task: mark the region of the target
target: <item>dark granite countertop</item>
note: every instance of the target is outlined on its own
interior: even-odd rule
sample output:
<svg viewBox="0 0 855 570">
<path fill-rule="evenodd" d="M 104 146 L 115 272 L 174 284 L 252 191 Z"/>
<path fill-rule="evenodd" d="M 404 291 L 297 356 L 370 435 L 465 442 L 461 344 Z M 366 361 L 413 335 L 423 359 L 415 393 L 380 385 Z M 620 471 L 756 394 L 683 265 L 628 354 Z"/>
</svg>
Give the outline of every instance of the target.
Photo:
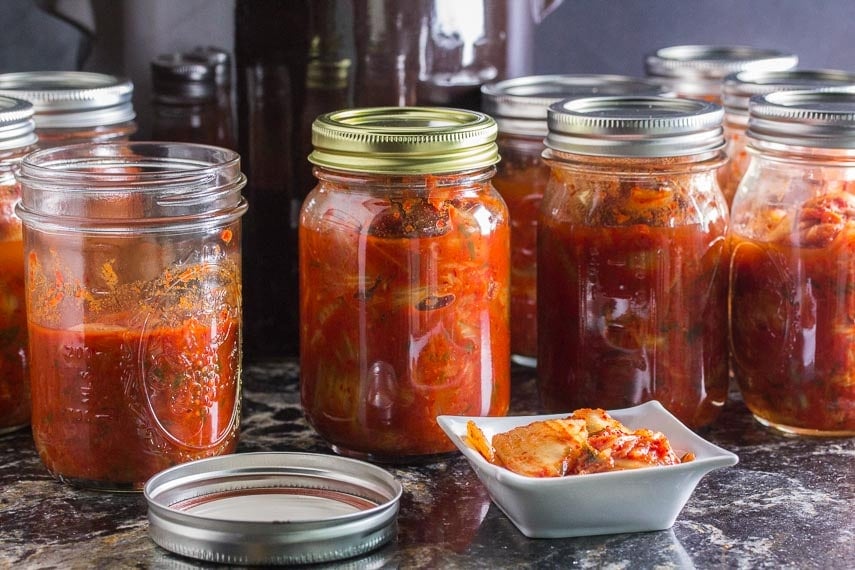
<svg viewBox="0 0 855 570">
<path fill-rule="evenodd" d="M 711 472 L 703 479 L 671 529 L 657 532 L 564 539 L 527 539 L 490 500 L 486 491 L 461 455 L 429 466 L 389 468 L 404 484 L 397 541 L 374 553 L 346 563 L 348 568 L 504 568 L 508 567 L 579 568 L 855 568 L 855 439 L 801 439 L 773 433 L 753 420 L 737 397 L 728 404 L 719 420 L 701 435 L 740 456 L 739 465 Z M 145 500 L 140 494 L 116 494 L 78 490 L 54 481 L 44 470 L 33 447 L 29 430 L 0 437 L 0 568 L 194 568 L 206 565 L 165 552 L 148 539 Z M 300 412 L 297 367 L 292 363 L 247 366 L 244 376 L 245 411 L 239 451 L 330 451 L 306 424 Z M 512 414 L 534 412 L 534 383 L 525 370 L 515 370 Z"/>
</svg>

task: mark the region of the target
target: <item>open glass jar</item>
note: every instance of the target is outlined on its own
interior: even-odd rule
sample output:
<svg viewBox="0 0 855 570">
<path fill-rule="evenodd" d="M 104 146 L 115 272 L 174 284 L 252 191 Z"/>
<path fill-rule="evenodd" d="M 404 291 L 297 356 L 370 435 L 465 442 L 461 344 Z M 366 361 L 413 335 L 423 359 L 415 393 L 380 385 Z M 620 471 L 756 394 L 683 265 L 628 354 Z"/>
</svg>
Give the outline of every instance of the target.
<svg viewBox="0 0 855 570">
<path fill-rule="evenodd" d="M 571 74 L 559 75 L 527 76 L 489 84 L 482 87 L 482 104 L 484 111 L 495 118 L 499 132 L 497 141 L 501 158 L 493 183 L 508 205 L 511 225 L 511 348 L 513 360 L 521 365 L 536 366 L 537 343 L 536 292 L 537 220 L 544 189 L 549 178 L 550 169 L 540 157 L 544 149 L 543 140 L 547 133 L 547 110 L 550 105 L 564 98 L 600 95 L 660 95 L 668 93 L 668 89 L 649 80 L 617 75 Z"/>
<path fill-rule="evenodd" d="M 30 416 L 30 390 L 27 375 L 27 327 L 25 307 L 23 248 L 21 222 L 13 209 L 20 197 L 20 186 L 14 176 L 23 157 L 34 148 L 36 137 L 34 133 L 33 112 L 32 106 L 24 101 L 0 96 L 0 434 L 28 425 Z"/>
<path fill-rule="evenodd" d="M 231 452 L 236 447 L 240 408 L 241 332 L 240 218 L 247 208 L 240 192 L 245 183 L 236 153 L 214 147 L 176 143 L 106 143 L 60 147 L 30 153 L 21 166 L 22 199 L 16 211 L 23 222 L 34 441 L 42 460 L 52 475 L 79 486 L 117 490 L 138 490 L 152 474 L 180 462 Z"/>
<path fill-rule="evenodd" d="M 855 435 L 855 224 L 855 92 L 785 91 L 755 96 L 750 103 L 747 135 L 750 162 L 732 206 L 730 297 L 729 309 L 733 369 L 746 405 L 760 422 L 786 432 L 808 435 Z"/>
<path fill-rule="evenodd" d="M 582 407 L 623 408 L 656 399 L 689 427 L 697 427 L 712 423 L 726 400 L 728 381 L 726 321 L 726 252 L 727 210 L 714 173 L 723 161 L 722 107 L 697 100 L 654 97 L 598 97 L 566 101 L 550 106 L 545 158 L 553 171 L 542 202 L 538 239 L 538 385 L 543 407 L 554 413 Z"/>
<path fill-rule="evenodd" d="M 504 415 L 509 407 L 510 377 L 508 309 L 509 297 L 509 228 L 506 204 L 490 183 L 497 157 L 495 121 L 481 113 L 451 109 L 403 107 L 347 110 L 321 115 L 313 125 L 314 150 L 310 157 L 318 183 L 303 204 L 300 219 L 301 392 L 303 408 L 309 422 L 337 453 L 384 462 L 424 461 L 456 449 L 436 422 L 437 415 Z"/>
</svg>

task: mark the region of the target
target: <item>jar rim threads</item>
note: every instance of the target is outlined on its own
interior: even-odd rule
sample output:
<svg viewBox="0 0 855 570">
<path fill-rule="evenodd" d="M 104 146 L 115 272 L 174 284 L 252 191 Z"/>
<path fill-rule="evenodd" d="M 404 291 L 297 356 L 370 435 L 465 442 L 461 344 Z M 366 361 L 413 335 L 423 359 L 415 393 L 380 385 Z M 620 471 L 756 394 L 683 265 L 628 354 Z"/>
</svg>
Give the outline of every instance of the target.
<svg viewBox="0 0 855 570">
<path fill-rule="evenodd" d="M 190 143 L 125 142 L 121 143 L 79 144 L 39 150 L 24 158 L 18 178 L 28 188 L 16 210 L 19 216 L 29 223 L 46 224 L 71 231 L 83 230 L 125 233 L 147 231 L 182 230 L 188 225 L 219 223 L 224 219 L 237 218 L 245 212 L 247 205 L 240 193 L 247 180 L 240 170 L 240 157 L 235 151 L 217 147 Z"/>
</svg>

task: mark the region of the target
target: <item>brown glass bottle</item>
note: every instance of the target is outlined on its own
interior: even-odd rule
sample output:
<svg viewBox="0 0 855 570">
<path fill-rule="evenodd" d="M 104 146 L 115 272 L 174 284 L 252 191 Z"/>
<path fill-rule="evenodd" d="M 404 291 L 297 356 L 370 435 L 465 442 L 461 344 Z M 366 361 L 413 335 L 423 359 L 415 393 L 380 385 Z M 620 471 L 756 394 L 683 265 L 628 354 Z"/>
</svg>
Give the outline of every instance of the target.
<svg viewBox="0 0 855 570">
<path fill-rule="evenodd" d="M 239 127 L 239 147 L 248 181 L 244 194 L 252 205 L 245 218 L 244 245 L 244 347 L 247 360 L 296 355 L 298 348 L 297 217 L 303 196 L 312 188 L 310 165 L 300 155 L 309 145 L 302 140 L 300 123 L 305 111 L 305 99 L 310 1 L 306 0 L 255 0 L 250 2 L 239 1 L 236 6 L 235 52 L 237 81 L 237 112 Z"/>
<path fill-rule="evenodd" d="M 157 140 L 200 143 L 233 148 L 236 144 L 230 117 L 218 104 L 214 68 L 206 63 L 180 53 L 158 55 L 151 63 L 153 94 L 152 108 L 153 112 L 152 139 Z"/>
</svg>

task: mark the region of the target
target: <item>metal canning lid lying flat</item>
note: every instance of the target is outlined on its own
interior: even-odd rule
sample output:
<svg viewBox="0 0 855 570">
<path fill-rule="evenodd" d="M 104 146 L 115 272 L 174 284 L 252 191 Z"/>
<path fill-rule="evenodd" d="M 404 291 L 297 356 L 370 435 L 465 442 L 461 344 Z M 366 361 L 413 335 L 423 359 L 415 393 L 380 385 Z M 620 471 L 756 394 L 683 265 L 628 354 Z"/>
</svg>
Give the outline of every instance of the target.
<svg viewBox="0 0 855 570">
<path fill-rule="evenodd" d="M 724 146 L 722 122 L 723 111 L 720 105 L 699 100 L 659 97 L 614 96 L 571 99 L 554 104 L 549 108 L 548 117 L 549 133 L 545 141 L 548 148 L 558 151 L 592 156 L 635 157 L 664 157 L 683 156 L 718 150 Z"/>
<path fill-rule="evenodd" d="M 97 73 L 70 71 L 40 71 L 36 72 L 21 72 L 0 74 L 0 94 L 29 101 L 34 107 L 34 117 L 37 129 L 54 128 L 76 128 L 112 125 L 133 120 L 135 116 L 132 104 L 133 85 L 129 80 L 114 76 Z"/>
<path fill-rule="evenodd" d="M 671 89 L 647 79 L 620 75 L 598 74 L 565 74 L 563 75 L 543 75 L 522 77 L 500 81 L 482 86 L 481 91 L 484 111 L 496 119 L 500 132 L 504 133 L 527 136 L 545 136 L 547 132 L 547 110 L 550 105 L 563 99 L 574 97 L 617 95 L 668 95 Z"/>
<path fill-rule="evenodd" d="M 237 454 L 194 461 L 170 468 L 152 477 L 145 486 L 144 493 L 148 504 L 149 534 L 155 543 L 174 553 L 212 562 L 236 564 L 305 564 L 332 561 L 362 555 L 394 539 L 402 485 L 387 471 L 365 462 L 337 456 L 308 453 L 269 452 Z"/>
<path fill-rule="evenodd" d="M 496 141 L 497 129 L 495 121 L 486 114 L 467 110 L 431 107 L 378 107 L 335 111 L 319 116 L 312 125 L 312 141 L 314 149 L 308 158 L 313 164 L 332 169 L 356 172 L 399 175 L 448 173 L 479 169 L 495 164 L 499 159 Z"/>
<path fill-rule="evenodd" d="M 855 149 L 855 91 L 846 90 L 836 91 L 826 90 L 820 91 L 803 90 L 799 91 L 783 91 L 754 96 L 750 101 L 747 137 L 769 143 L 818 148 Z"/>
</svg>

